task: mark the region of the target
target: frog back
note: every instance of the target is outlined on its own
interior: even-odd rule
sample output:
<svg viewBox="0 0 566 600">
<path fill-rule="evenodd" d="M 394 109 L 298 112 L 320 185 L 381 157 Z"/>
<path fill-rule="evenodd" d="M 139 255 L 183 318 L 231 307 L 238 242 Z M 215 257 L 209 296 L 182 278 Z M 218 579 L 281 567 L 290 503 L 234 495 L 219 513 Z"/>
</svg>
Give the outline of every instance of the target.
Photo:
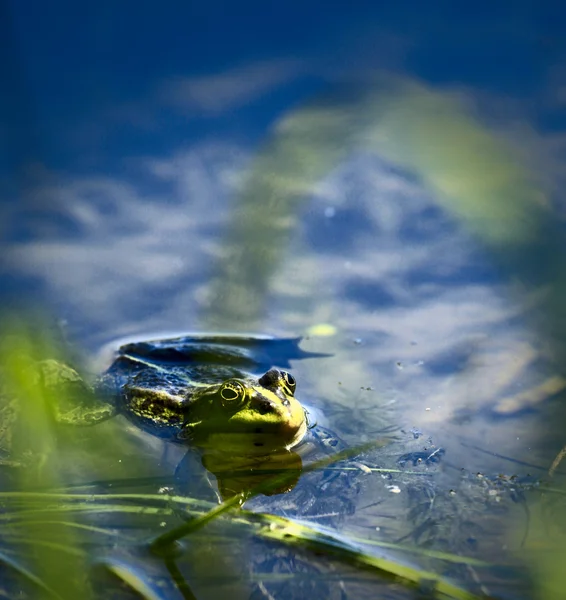
<svg viewBox="0 0 566 600">
<path fill-rule="evenodd" d="M 161 438 L 173 441 L 182 441 L 182 427 L 186 423 L 195 392 L 222 382 L 233 377 L 242 377 L 246 374 L 234 367 L 219 365 L 190 364 L 182 365 L 163 364 L 123 354 L 117 357 L 110 367 L 97 381 L 96 392 L 114 405 L 116 412 L 121 413 L 137 426 L 146 431 Z"/>
</svg>

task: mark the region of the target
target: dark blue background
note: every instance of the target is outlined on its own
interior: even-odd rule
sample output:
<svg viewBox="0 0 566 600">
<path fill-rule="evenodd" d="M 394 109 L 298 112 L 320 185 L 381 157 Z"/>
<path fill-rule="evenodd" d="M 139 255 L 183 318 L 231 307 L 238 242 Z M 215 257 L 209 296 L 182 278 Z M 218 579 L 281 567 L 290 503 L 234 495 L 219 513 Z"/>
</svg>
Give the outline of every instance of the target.
<svg viewBox="0 0 566 600">
<path fill-rule="evenodd" d="M 187 139 L 227 130 L 254 141 L 280 111 L 312 92 L 317 86 L 319 72 L 329 69 L 344 73 L 376 67 L 399 68 L 433 83 L 455 82 L 511 95 L 531 104 L 541 125 L 551 127 L 563 125 L 561 115 L 551 108 L 536 107 L 538 94 L 566 58 L 564 12 L 560 2 L 478 2 L 463 4 L 444 1 L 331 3 L 318 1 L 271 3 L 256 1 L 234 2 L 117 2 L 22 1 L 4 2 L 0 26 L 4 94 L 1 109 L 8 135 L 5 159 L 12 168 L 31 160 L 57 168 L 111 168 L 117 158 L 132 153 L 156 152 Z M 113 108 L 150 97 L 157 82 L 171 77 L 209 75 L 254 62 L 283 58 L 304 61 L 306 75 L 254 104 L 212 118 L 187 120 L 166 106 L 160 109 L 157 127 L 143 128 L 110 117 Z"/>
</svg>

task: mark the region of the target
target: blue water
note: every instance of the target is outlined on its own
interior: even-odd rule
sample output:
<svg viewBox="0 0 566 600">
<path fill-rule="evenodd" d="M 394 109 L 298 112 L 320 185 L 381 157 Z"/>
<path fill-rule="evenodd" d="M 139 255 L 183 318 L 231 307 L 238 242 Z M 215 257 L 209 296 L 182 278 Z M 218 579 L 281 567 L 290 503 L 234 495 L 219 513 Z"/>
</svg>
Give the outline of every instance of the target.
<svg viewBox="0 0 566 600">
<path fill-rule="evenodd" d="M 514 264 L 465 211 L 493 192 L 496 198 L 486 210 L 486 232 L 503 185 L 497 177 L 511 162 L 527 173 L 558 221 L 564 213 L 562 190 L 565 18 L 557 2 L 477 3 L 467 9 L 448 2 L 359 3 L 342 8 L 315 1 L 277 5 L 255 2 L 119 4 L 103 1 L 88 7 L 62 1 L 3 3 L 0 25 L 4 94 L 0 107 L 5 147 L 0 154 L 2 261 L 0 265 L 0 297 L 7 306 L 41 306 L 64 337 L 81 350 L 91 371 L 103 368 L 121 339 L 152 337 L 189 331 L 252 332 L 283 336 L 304 336 L 303 348 L 332 355 L 295 364 L 295 373 L 306 401 L 345 442 L 353 444 L 389 427 L 401 438 L 414 427 L 423 432 L 423 448 L 430 440 L 446 449 L 445 487 L 454 484 L 458 468 L 470 473 L 542 474 L 562 442 L 560 432 L 543 430 L 545 402 L 519 401 L 503 415 L 497 404 L 540 383 L 557 368 L 532 318 L 538 295 L 516 293 Z M 410 500 L 392 492 L 382 511 L 351 516 L 350 527 L 365 530 L 386 517 L 402 522 Z M 504 144 L 489 160 L 471 151 L 477 131 Z M 152 447 L 152 473 L 157 473 L 162 447 Z M 437 159 L 439 138 L 454 151 Z M 440 117 L 453 110 L 457 117 L 447 125 Z M 457 186 L 463 169 L 470 179 Z M 495 536 L 488 550 L 502 545 Z"/>
</svg>

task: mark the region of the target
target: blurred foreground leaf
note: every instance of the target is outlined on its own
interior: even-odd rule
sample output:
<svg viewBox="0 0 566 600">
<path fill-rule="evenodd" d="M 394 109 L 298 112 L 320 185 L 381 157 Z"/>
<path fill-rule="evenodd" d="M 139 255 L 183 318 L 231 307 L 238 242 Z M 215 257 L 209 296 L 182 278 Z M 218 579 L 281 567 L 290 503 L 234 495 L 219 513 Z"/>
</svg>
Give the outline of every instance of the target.
<svg viewBox="0 0 566 600">
<path fill-rule="evenodd" d="M 41 486 L 56 488 L 62 484 L 57 464 L 57 442 L 54 431 L 52 416 L 57 401 L 42 384 L 35 368 L 36 361 L 50 355 L 55 351 L 40 329 L 33 332 L 21 322 L 15 319 L 3 328 L 4 333 L 0 339 L 0 375 L 2 379 L 2 395 L 0 399 L 4 421 L 4 439 L 10 439 L 10 450 L 16 456 L 25 456 L 25 467 L 12 469 L 12 479 L 17 490 L 24 491 Z M 37 574 L 33 582 L 53 594 L 65 598 L 89 598 L 91 594 L 86 575 L 86 563 L 72 529 L 59 527 L 49 523 L 39 523 L 23 514 L 18 526 L 20 541 L 11 546 L 11 550 L 18 550 L 18 564 L 30 565 L 21 568 L 21 573 L 26 573 L 28 569 Z M 47 544 L 32 543 L 40 539 L 56 541 L 57 546 L 66 549 L 65 560 Z M 64 514 L 55 509 L 52 515 L 54 520 L 62 519 Z"/>
</svg>

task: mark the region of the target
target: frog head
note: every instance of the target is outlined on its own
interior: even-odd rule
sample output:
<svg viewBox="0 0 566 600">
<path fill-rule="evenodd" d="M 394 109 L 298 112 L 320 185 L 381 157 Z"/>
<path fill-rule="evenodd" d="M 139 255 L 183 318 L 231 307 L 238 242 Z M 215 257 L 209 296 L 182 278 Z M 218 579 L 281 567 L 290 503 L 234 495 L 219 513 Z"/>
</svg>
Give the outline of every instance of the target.
<svg viewBox="0 0 566 600">
<path fill-rule="evenodd" d="M 296 387 L 295 379 L 290 373 L 276 369 L 271 369 L 258 379 L 251 377 L 229 379 L 221 383 L 197 390 L 187 405 L 182 430 L 180 437 L 188 440 L 194 445 L 217 451 L 245 454 L 267 454 L 276 450 L 293 448 L 303 437 L 307 431 L 306 412 L 294 395 Z"/>
</svg>

